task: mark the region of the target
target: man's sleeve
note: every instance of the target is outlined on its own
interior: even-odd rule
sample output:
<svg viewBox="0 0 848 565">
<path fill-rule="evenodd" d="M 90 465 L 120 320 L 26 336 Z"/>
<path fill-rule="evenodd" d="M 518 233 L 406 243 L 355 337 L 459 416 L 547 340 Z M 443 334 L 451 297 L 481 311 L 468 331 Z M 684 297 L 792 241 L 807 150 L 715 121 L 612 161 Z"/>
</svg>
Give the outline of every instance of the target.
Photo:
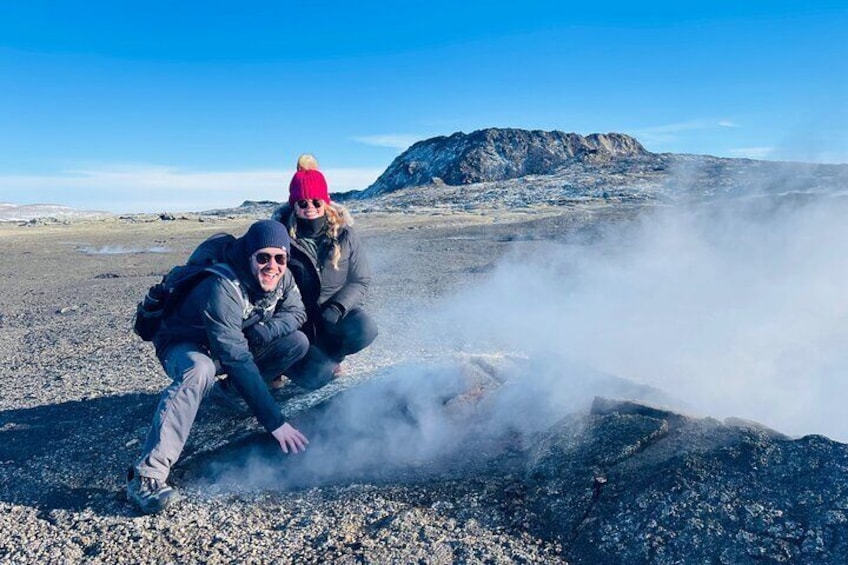
<svg viewBox="0 0 848 565">
<path fill-rule="evenodd" d="M 274 339 L 290 334 L 300 328 L 307 318 L 300 292 L 291 273 L 287 269 L 282 280 L 282 295 L 276 306 L 273 316 L 263 323 L 269 328 L 271 335 Z"/>
<path fill-rule="evenodd" d="M 218 277 L 209 277 L 203 284 L 209 283 L 209 295 L 204 312 L 204 322 L 213 358 L 219 361 L 224 371 L 263 427 L 270 432 L 281 426 L 285 421 L 278 407 L 274 401 L 259 371 L 242 330 L 242 309 L 240 297 L 236 295 L 237 290 Z"/>
</svg>

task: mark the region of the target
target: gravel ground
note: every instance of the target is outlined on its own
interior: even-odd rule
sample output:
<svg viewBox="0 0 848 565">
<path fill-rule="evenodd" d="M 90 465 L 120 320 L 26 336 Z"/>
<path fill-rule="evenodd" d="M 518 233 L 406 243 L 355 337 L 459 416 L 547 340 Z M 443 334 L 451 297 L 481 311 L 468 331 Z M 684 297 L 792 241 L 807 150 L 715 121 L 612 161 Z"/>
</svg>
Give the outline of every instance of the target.
<svg viewBox="0 0 848 565">
<path fill-rule="evenodd" d="M 186 468 L 174 470 L 185 499 L 159 516 L 137 516 L 124 499 L 123 471 L 136 458 L 161 388 L 168 384 L 149 346 L 134 337 L 129 326 L 136 301 L 171 266 L 182 262 L 201 239 L 219 230 L 242 234 L 250 218 L 159 221 L 127 219 L 41 226 L 0 225 L 0 357 L 3 389 L 0 407 L 0 561 L 12 563 L 76 562 L 105 563 L 161 562 L 520 563 L 562 563 L 558 543 L 530 535 L 526 515 L 513 492 L 521 484 L 511 473 L 508 452 L 476 459 L 469 473 L 418 473 L 340 481 L 292 489 L 214 490 L 186 477 Z M 357 216 L 376 275 L 369 306 L 377 318 L 382 334 L 371 348 L 347 361 L 344 383 L 286 408 L 307 415 L 312 407 L 341 390 L 352 389 L 400 363 L 435 363 L 452 353 L 453 344 L 417 340 L 416 316 L 446 295 L 482 279 L 515 244 L 516 234 L 527 244 L 590 227 L 598 211 L 574 209 L 564 215 L 551 211 L 491 215 L 454 213 L 387 214 L 363 213 Z M 252 419 L 226 421 L 211 414 L 201 415 L 209 425 L 194 435 L 186 449 L 186 461 L 212 458 L 226 441 L 257 433 Z M 222 437 L 209 432 L 224 429 Z"/>
</svg>

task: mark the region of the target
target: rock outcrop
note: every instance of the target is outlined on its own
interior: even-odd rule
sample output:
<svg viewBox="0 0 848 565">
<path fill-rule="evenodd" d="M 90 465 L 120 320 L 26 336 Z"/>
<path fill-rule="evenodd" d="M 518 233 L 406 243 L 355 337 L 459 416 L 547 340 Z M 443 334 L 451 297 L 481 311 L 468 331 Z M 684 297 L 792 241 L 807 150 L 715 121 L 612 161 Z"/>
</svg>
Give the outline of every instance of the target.
<svg viewBox="0 0 848 565">
<path fill-rule="evenodd" d="M 554 207 L 594 202 L 598 203 L 665 204 L 685 200 L 705 201 L 728 197 L 798 199 L 838 196 L 848 180 L 848 165 L 762 161 L 688 154 L 654 153 L 646 150 L 635 138 L 619 133 L 582 135 L 571 133 L 488 128 L 468 134 L 461 133 L 420 141 L 396 158 L 376 182 L 364 190 L 332 195 L 335 200 L 374 210 L 402 210 L 429 208 L 465 210 L 518 209 L 541 206 Z"/>
<path fill-rule="evenodd" d="M 800 563 L 840 563 L 848 556 L 848 500 L 846 496 L 848 460 L 848 446 L 817 435 L 793 439 L 753 423 L 737 420 L 696 419 L 630 402 L 614 402 L 598 399 L 589 417 L 567 419 L 551 429 L 535 447 L 527 469 L 530 481 L 524 502 L 536 518 L 535 534 L 547 539 L 557 539 L 563 544 L 565 556 L 573 563 L 719 563 L 726 564 L 795 562 Z"/>
<path fill-rule="evenodd" d="M 464 185 L 481 182 L 509 180 L 529 175 L 547 175 L 570 163 L 577 162 L 603 164 L 616 159 L 638 157 L 649 155 L 639 142 L 630 136 L 617 133 L 583 135 L 553 131 L 490 128 L 466 134 L 459 131 L 447 137 L 436 137 L 418 142 L 394 160 L 375 183 L 359 194 L 361 199 L 384 194 L 403 188 L 431 184 Z"/>
</svg>

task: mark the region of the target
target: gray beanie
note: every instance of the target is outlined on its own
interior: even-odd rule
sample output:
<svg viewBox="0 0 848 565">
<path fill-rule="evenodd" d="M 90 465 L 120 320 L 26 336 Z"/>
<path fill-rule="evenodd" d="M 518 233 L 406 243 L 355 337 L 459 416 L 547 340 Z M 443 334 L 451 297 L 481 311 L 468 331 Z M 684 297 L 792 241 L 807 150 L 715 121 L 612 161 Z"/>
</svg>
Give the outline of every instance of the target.
<svg viewBox="0 0 848 565">
<path fill-rule="evenodd" d="M 251 255 L 258 250 L 267 247 L 273 247 L 285 249 L 287 255 L 290 251 L 290 238 L 284 226 L 280 222 L 273 220 L 260 220 L 251 225 L 246 234 L 239 239 L 242 252 L 246 255 Z"/>
</svg>

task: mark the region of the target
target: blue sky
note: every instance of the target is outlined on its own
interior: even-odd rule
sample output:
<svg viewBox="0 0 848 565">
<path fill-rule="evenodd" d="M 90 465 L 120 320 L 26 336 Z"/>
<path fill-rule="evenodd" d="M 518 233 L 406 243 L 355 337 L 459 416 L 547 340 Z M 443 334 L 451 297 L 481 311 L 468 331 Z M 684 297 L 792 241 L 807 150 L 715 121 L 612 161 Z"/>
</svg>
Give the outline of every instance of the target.
<svg viewBox="0 0 848 565">
<path fill-rule="evenodd" d="M 650 151 L 700 153 L 722 156 L 848 163 L 848 2 L 828 1 L 598 3 L 527 0 L 523 2 L 282 2 L 78 2 L 30 0 L 0 3 L 0 201 L 21 204 L 45 202 L 112 211 L 184 211 L 236 205 L 246 199 L 284 200 L 297 155 L 307 151 L 316 154 L 334 191 L 366 187 L 414 140 L 489 127 L 511 127 L 588 133 L 616 131 L 636 136 Z"/>
</svg>

